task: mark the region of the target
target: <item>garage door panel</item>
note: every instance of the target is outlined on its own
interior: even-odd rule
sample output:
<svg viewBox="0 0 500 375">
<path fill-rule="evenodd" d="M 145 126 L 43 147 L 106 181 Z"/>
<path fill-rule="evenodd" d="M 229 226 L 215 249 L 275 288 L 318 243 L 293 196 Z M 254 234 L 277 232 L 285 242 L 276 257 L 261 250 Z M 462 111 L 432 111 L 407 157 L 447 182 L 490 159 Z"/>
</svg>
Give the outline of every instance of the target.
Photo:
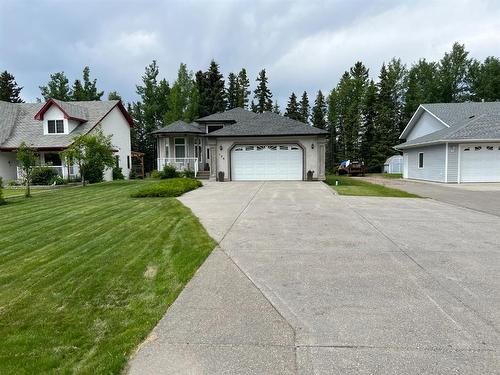
<svg viewBox="0 0 500 375">
<path fill-rule="evenodd" d="M 303 162 L 303 150 L 296 145 L 282 145 L 257 145 L 253 146 L 247 145 L 239 146 L 235 147 L 231 153 L 231 166 L 232 180 L 302 180 Z"/>
<path fill-rule="evenodd" d="M 500 182 L 500 143 L 490 144 L 482 143 L 484 144 L 469 144 L 461 146 L 460 161 L 460 178 L 461 182 Z"/>
</svg>

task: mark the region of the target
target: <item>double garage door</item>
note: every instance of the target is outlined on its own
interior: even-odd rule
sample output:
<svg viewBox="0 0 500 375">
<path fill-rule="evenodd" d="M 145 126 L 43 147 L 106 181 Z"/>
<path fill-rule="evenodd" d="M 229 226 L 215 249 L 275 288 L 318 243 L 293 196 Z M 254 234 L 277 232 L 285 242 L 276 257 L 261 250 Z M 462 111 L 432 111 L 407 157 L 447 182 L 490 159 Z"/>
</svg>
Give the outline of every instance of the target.
<svg viewBox="0 0 500 375">
<path fill-rule="evenodd" d="M 231 180 L 303 180 L 303 151 L 297 144 L 263 144 L 261 145 L 239 145 L 233 148 L 231 152 Z"/>
<path fill-rule="evenodd" d="M 500 143 L 494 143 L 490 144 L 485 143 L 481 144 L 473 144 L 461 145 L 460 160 L 460 178 L 461 182 L 500 182 Z"/>
</svg>

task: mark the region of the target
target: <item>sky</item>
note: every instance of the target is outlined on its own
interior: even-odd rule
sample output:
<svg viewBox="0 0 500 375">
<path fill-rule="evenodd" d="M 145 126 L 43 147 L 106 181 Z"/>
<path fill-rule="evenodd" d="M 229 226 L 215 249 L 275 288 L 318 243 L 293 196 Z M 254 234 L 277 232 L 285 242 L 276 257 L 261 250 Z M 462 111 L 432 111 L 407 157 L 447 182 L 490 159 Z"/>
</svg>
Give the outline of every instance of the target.
<svg viewBox="0 0 500 375">
<path fill-rule="evenodd" d="M 185 62 L 191 71 L 206 70 L 212 58 L 219 63 L 224 75 L 247 68 L 253 89 L 257 72 L 265 67 L 274 97 L 283 109 L 291 92 L 301 93 L 306 89 L 312 102 L 318 89 L 328 92 L 337 84 L 342 73 L 360 59 L 370 70 L 370 75 L 376 80 L 381 64 L 399 56 L 407 66 L 421 58 L 437 61 L 457 41 L 464 44 L 472 57 L 482 60 L 488 56 L 500 56 L 500 0 L 397 0 L 344 0 L 321 1 L 317 0 L 210 0 L 149 1 L 61 0 L 0 0 L 0 69 L 13 73 L 19 85 L 23 86 L 22 96 L 25 101 L 33 101 L 40 96 L 39 86 L 47 83 L 50 73 L 64 71 L 72 83 L 81 73 L 84 66 L 90 66 L 92 76 L 98 79 L 98 88 L 108 92 L 116 89 L 126 102 L 138 100 L 134 85 L 140 83 L 145 66 L 155 59 L 159 65 L 161 78 L 174 82 L 180 62 Z"/>
</svg>

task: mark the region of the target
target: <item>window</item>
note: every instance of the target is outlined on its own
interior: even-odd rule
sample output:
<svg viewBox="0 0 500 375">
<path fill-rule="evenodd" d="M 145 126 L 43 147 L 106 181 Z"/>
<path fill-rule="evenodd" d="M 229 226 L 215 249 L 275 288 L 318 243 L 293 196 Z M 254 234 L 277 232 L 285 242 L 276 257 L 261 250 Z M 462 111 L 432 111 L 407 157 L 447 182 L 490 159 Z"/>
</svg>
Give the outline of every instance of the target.
<svg viewBox="0 0 500 375">
<path fill-rule="evenodd" d="M 127 155 L 127 169 L 130 169 L 131 167 L 131 162 L 130 157 L 131 156 Z"/>
<path fill-rule="evenodd" d="M 115 155 L 114 158 L 115 156 L 115 167 L 118 168 L 120 167 L 120 162 L 119 164 L 120 158 L 119 160 L 119 155 Z"/>
<path fill-rule="evenodd" d="M 487 150 L 493 151 L 494 147 L 492 146 L 487 146 L 487 148 L 486 146 Z"/>
<path fill-rule="evenodd" d="M 422 152 L 421 151 L 418 155 L 418 168 L 424 168 L 424 153 Z"/>
<path fill-rule="evenodd" d="M 207 133 L 210 133 L 223 128 L 223 125 L 207 125 Z"/>
<path fill-rule="evenodd" d="M 210 158 L 210 150 L 207 146 L 206 153 L 206 157 L 208 161 Z"/>
<path fill-rule="evenodd" d="M 482 148 L 481 146 L 475 146 L 474 149 L 475 151 L 479 151 L 483 149 Z"/>
<path fill-rule="evenodd" d="M 195 156 L 196 158 L 201 159 L 202 153 L 201 139 L 199 138 L 195 138 L 194 143 L 195 144 L 194 146 Z M 198 160 L 200 161 L 202 160 Z"/>
<path fill-rule="evenodd" d="M 48 120 L 48 133 L 51 134 L 60 134 L 64 133 L 64 121 L 62 120 Z"/>
<path fill-rule="evenodd" d="M 183 138 L 176 138 L 174 139 L 175 149 L 175 158 L 185 158 L 185 139 Z"/>
</svg>

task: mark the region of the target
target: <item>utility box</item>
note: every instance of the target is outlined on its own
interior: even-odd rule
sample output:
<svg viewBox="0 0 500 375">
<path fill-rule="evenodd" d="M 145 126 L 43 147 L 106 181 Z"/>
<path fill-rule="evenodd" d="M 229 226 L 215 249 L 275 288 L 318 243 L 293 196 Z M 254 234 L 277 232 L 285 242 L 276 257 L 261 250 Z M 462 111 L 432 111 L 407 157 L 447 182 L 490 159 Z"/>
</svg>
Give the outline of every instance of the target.
<svg viewBox="0 0 500 375">
<path fill-rule="evenodd" d="M 224 176 L 224 171 L 220 171 L 219 173 L 218 171 L 218 177 L 217 181 L 220 182 L 224 182 L 225 174 Z"/>
<path fill-rule="evenodd" d="M 314 171 L 309 170 L 307 173 L 307 181 L 312 181 L 313 179 L 313 177 Z"/>
</svg>

